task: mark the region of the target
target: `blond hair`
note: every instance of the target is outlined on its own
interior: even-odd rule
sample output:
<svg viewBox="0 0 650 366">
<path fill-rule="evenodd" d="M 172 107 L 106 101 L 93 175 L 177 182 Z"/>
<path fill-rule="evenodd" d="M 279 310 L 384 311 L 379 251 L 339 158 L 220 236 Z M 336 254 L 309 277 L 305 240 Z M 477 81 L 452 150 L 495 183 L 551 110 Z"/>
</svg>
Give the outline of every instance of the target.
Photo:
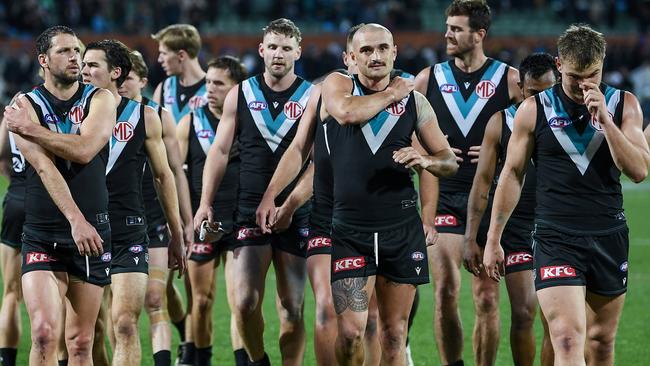
<svg viewBox="0 0 650 366">
<path fill-rule="evenodd" d="M 190 58 L 195 58 L 198 56 L 201 46 L 201 39 L 198 30 L 193 26 L 189 24 L 175 24 L 166 27 L 151 36 L 152 38 L 165 46 L 174 52 L 178 52 L 182 50 L 186 51 Z"/>
</svg>

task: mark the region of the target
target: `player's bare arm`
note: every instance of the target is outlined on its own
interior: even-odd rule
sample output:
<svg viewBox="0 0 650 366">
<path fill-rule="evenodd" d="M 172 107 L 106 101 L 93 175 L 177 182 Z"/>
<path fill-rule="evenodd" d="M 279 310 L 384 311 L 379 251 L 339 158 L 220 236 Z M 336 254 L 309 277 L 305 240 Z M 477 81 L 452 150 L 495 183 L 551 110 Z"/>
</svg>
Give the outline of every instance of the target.
<svg viewBox="0 0 650 366">
<path fill-rule="evenodd" d="M 145 148 L 154 179 L 154 183 L 167 221 L 170 227 L 171 237 L 169 245 L 169 261 L 171 266 L 178 265 L 180 274 L 185 273 L 186 267 L 185 253 L 181 223 L 179 215 L 179 211 L 176 188 L 173 174 L 168 164 L 166 155 L 165 146 L 162 140 L 162 131 L 161 122 L 156 112 L 153 108 L 146 106 L 144 116 L 146 133 Z"/>
<path fill-rule="evenodd" d="M 418 170 L 419 187 L 418 185 L 421 211 L 421 217 L 423 224 L 423 228 L 425 235 L 425 239 L 427 246 L 434 245 L 438 238 L 438 234 L 435 228 L 435 220 L 437 205 L 438 179 L 426 170 Z M 427 153 L 418 140 L 415 134 L 412 138 L 412 145 L 421 155 L 426 155 Z"/>
<path fill-rule="evenodd" d="M 321 89 L 320 85 L 315 85 L 305 110 L 298 125 L 295 137 L 283 155 L 265 192 L 256 213 L 256 223 L 261 228 L 264 233 L 270 232 L 269 227 L 275 220 L 276 209 L 274 200 L 298 175 L 304 163 L 308 158 L 313 145 L 316 126 L 316 111 Z"/>
<path fill-rule="evenodd" d="M 524 98 L 521 89 L 519 85 L 520 79 L 519 71 L 515 68 L 511 67 L 508 67 L 507 78 L 508 85 L 508 89 L 510 104 L 515 104 L 521 102 Z"/>
<path fill-rule="evenodd" d="M 236 121 L 239 87 L 239 83 L 229 91 L 224 101 L 223 112 L 215 134 L 214 142 L 211 146 L 207 156 L 203 172 L 202 181 L 203 182 L 201 196 L 200 205 L 194 217 L 194 228 L 198 233 L 202 220 L 208 220 L 210 224 L 214 224 L 213 216 L 211 205 L 221 182 L 227 166 L 230 152 L 235 136 L 237 128 L 237 119 Z"/>
<path fill-rule="evenodd" d="M 529 97 L 520 106 L 515 116 L 513 132 L 509 141 L 506 160 L 500 176 L 495 195 L 483 261 L 484 267 L 488 276 L 498 282 L 504 274 L 504 252 L 500 245 L 501 236 L 508 220 L 519 200 L 528 163 L 534 147 L 534 134 L 537 110 L 535 97 Z"/>
<path fill-rule="evenodd" d="M 62 134 L 53 132 L 39 124 L 29 123 L 29 115 L 33 122 L 37 118 L 33 108 L 29 102 L 23 97 L 18 98 L 16 102 L 18 109 L 7 121 L 9 130 L 22 136 L 26 139 L 34 142 L 56 155 L 64 159 L 81 164 L 88 164 L 108 142 L 112 133 L 116 118 L 115 97 L 107 90 L 99 89 L 91 101 L 88 115 L 84 120 L 79 130 L 80 134 Z"/>
<path fill-rule="evenodd" d="M 8 132 L 6 124 L 3 118 L 0 122 L 0 175 L 4 176 L 5 178 L 9 179 L 10 175 L 12 161 L 11 154 L 11 147 L 9 141 Z"/>
<path fill-rule="evenodd" d="M 594 118 L 600 123 L 608 143 L 613 160 L 618 169 L 636 183 L 643 181 L 647 177 L 650 160 L 650 150 L 643 134 L 642 127 L 643 118 L 640 106 L 635 96 L 627 92 L 624 93 L 624 106 L 621 127 L 617 127 L 607 109 L 604 96 L 596 84 L 585 81 L 582 85 L 585 104 Z"/>
<path fill-rule="evenodd" d="M 471 273 L 478 276 L 480 272 L 480 266 L 482 262 L 480 247 L 476 241 L 477 235 L 482 218 L 488 205 L 490 187 L 494 178 L 498 157 L 498 149 L 500 142 L 502 123 L 502 112 L 500 111 L 494 114 L 487 123 L 481 147 L 481 154 L 474 177 L 468 200 L 466 228 L 464 239 L 464 255 L 463 262 L 466 269 Z"/>
<path fill-rule="evenodd" d="M 417 91 L 414 94 L 418 117 L 417 126 L 417 135 L 418 139 L 425 150 L 429 155 L 422 155 L 413 147 L 406 147 L 394 152 L 393 157 L 396 163 L 403 164 L 408 168 L 425 169 L 432 174 L 438 177 L 445 177 L 454 175 L 458 169 L 455 155 L 452 151 L 447 140 L 440 129 L 438 123 L 437 118 L 431 106 L 424 96 Z"/>
<path fill-rule="evenodd" d="M 277 213 L 275 216 L 275 222 L 272 222 L 272 230 L 275 232 L 280 232 L 288 229 L 291 223 L 294 213 L 308 201 L 312 197 L 313 193 L 314 165 L 313 162 L 302 175 L 294 188 L 282 205 L 277 209 Z"/>
<path fill-rule="evenodd" d="M 399 77 L 395 77 L 389 84 L 385 90 L 365 96 L 356 96 L 352 95 L 353 82 L 350 77 L 337 72 L 333 72 L 324 80 L 322 84 L 323 106 L 327 113 L 332 116 L 342 125 L 351 124 L 362 124 L 366 122 L 392 103 L 399 101 L 406 97 L 413 89 L 413 81 Z"/>
<path fill-rule="evenodd" d="M 415 90 L 426 96 L 427 95 L 429 76 L 430 78 L 430 72 L 431 68 L 430 67 L 426 67 L 417 74 L 414 81 L 414 90 Z"/>
<path fill-rule="evenodd" d="M 163 82 L 160 82 L 155 89 L 153 94 L 151 99 L 162 107 L 164 105 L 162 99 L 162 88 Z"/>
</svg>

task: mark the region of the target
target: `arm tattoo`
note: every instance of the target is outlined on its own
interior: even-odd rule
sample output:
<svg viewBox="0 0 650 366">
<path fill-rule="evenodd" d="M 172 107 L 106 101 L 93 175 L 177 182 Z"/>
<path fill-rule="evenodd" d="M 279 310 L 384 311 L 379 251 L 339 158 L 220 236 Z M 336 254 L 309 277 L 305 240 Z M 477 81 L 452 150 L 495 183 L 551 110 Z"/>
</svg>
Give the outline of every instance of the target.
<svg viewBox="0 0 650 366">
<path fill-rule="evenodd" d="M 362 312 L 367 311 L 369 298 L 367 291 L 364 288 L 367 283 L 367 278 L 347 278 L 335 281 L 332 285 L 332 294 L 333 294 L 335 310 L 337 314 L 341 314 L 348 308 L 354 312 Z"/>
</svg>

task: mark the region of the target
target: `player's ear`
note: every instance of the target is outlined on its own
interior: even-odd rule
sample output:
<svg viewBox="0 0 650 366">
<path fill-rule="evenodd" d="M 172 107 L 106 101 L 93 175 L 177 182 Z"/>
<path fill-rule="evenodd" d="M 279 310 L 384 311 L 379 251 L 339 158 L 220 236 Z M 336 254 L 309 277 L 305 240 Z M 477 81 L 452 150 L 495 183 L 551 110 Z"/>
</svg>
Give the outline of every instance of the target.
<svg viewBox="0 0 650 366">
<path fill-rule="evenodd" d="M 559 56 L 558 56 L 556 57 L 555 58 L 555 62 L 557 70 L 561 73 L 562 71 L 562 65 L 561 60 Z"/>
<path fill-rule="evenodd" d="M 393 48 L 393 63 L 396 59 L 397 55 L 397 45 L 394 45 Z"/>
<path fill-rule="evenodd" d="M 261 58 L 262 57 L 263 59 L 264 55 L 264 48 L 263 43 L 260 43 L 258 46 L 258 52 Z"/>
<path fill-rule="evenodd" d="M 300 46 L 297 46 L 296 51 L 297 56 L 295 60 L 296 60 L 296 61 L 300 59 L 302 50 Z"/>
<path fill-rule="evenodd" d="M 39 54 L 38 57 L 38 61 L 41 67 L 46 68 L 47 66 L 47 55 L 45 54 Z"/>
</svg>

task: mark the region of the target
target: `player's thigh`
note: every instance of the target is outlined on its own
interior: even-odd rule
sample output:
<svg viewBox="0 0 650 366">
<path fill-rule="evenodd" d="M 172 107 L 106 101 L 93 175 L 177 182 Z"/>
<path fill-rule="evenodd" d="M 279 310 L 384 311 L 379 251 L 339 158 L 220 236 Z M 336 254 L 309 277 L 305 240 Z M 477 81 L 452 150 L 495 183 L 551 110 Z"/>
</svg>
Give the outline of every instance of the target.
<svg viewBox="0 0 650 366">
<path fill-rule="evenodd" d="M 521 271 L 513 272 L 506 275 L 505 280 L 510 303 L 513 309 L 518 309 L 523 308 L 527 309 L 536 307 L 537 301 L 537 297 L 535 293 L 533 274 L 533 270 L 523 270 Z"/>
<path fill-rule="evenodd" d="M 20 248 L 16 248 L 11 246 L 2 244 L 0 242 L 0 264 L 2 272 L 2 278 L 5 285 L 5 290 L 16 291 L 19 295 L 21 290 L 20 281 L 21 257 Z"/>
<path fill-rule="evenodd" d="M 104 293 L 104 287 L 85 282 L 78 279 L 71 278 L 68 285 L 66 313 L 65 319 L 66 323 L 66 339 L 72 338 L 74 334 L 84 333 L 87 335 L 93 333 L 96 321 L 102 301 Z"/>
<path fill-rule="evenodd" d="M 552 287 L 547 287 L 537 290 L 537 295 L 540 306 L 547 320 L 550 332 L 552 336 L 556 336 L 566 334 L 577 334 L 584 336 L 586 325 L 585 286 L 554 286 Z"/>
<path fill-rule="evenodd" d="M 368 313 L 369 301 L 375 286 L 376 276 L 373 275 L 368 277 L 345 277 L 337 279 L 332 282 L 332 294 L 337 315 L 339 330 L 344 337 L 361 336 L 366 326 Z"/>
<path fill-rule="evenodd" d="M 463 251 L 463 236 L 458 234 L 440 233 L 439 238 L 435 245 L 427 247 L 428 257 L 430 270 L 433 278 L 436 284 L 460 284 L 460 267 Z"/>
<path fill-rule="evenodd" d="M 262 245 L 258 246 L 243 246 L 235 249 L 233 255 L 232 260 L 230 260 L 230 268 L 233 272 L 232 281 L 236 289 L 235 293 L 236 297 L 247 296 L 253 291 L 263 293 L 264 286 L 267 272 L 273 257 L 273 251 L 270 245 Z"/>
<path fill-rule="evenodd" d="M 121 314 L 125 313 L 132 314 L 139 314 L 143 306 L 148 278 L 147 274 L 139 272 L 118 273 L 112 276 L 112 282 L 111 286 L 112 296 L 111 314 L 113 319 L 117 320 Z"/>
<path fill-rule="evenodd" d="M 306 258 L 304 257 L 279 250 L 274 250 L 273 255 L 273 260 L 276 277 L 276 288 L 281 301 L 287 300 L 301 304 L 304 298 L 304 291 L 306 276 Z"/>
<path fill-rule="evenodd" d="M 67 275 L 63 272 L 39 271 L 33 271 L 24 274 L 21 279 L 21 283 L 24 293 L 24 299 L 26 308 L 33 326 L 37 323 L 42 322 L 54 322 L 59 318 L 65 304 L 63 297 L 67 290 Z"/>
<path fill-rule="evenodd" d="M 215 286 L 215 277 L 216 263 L 214 263 L 219 261 L 218 257 L 213 259 L 201 262 L 192 260 L 188 261 L 188 273 L 194 295 L 203 295 L 211 297 Z"/>
<path fill-rule="evenodd" d="M 308 274 L 314 294 L 317 300 L 323 296 L 326 300 L 328 296 L 331 303 L 331 254 L 317 254 L 311 255 L 307 258 L 307 270 Z"/>
<path fill-rule="evenodd" d="M 615 296 L 603 296 L 587 291 L 586 299 L 587 301 L 587 321 L 588 335 L 596 339 L 609 340 L 613 340 L 616 332 L 625 301 L 625 293 Z"/>
<path fill-rule="evenodd" d="M 376 291 L 377 304 L 382 325 L 390 327 L 403 326 L 405 331 L 408 318 L 412 307 L 416 289 L 415 285 L 407 283 L 398 283 L 379 275 L 378 274 L 375 287 Z"/>
</svg>

